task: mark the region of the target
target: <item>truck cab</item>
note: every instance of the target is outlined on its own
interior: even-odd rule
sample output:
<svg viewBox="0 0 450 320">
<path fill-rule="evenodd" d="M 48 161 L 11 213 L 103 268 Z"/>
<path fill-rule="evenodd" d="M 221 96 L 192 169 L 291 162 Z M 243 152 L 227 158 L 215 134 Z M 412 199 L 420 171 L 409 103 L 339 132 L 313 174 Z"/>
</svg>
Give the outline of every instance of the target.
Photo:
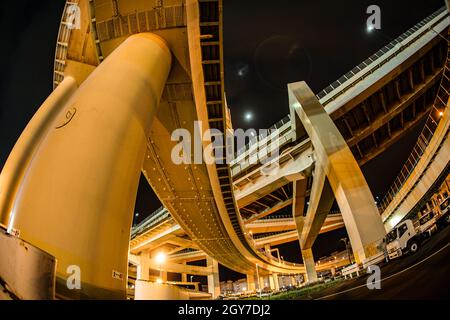
<svg viewBox="0 0 450 320">
<path fill-rule="evenodd" d="M 417 232 L 414 226 L 412 221 L 408 219 L 404 221 L 397 226 L 389 232 L 386 236 L 385 240 L 386 244 L 386 248 L 390 259 L 394 259 L 403 255 L 409 253 L 413 254 L 418 251 L 422 239 L 421 234 Z"/>
</svg>

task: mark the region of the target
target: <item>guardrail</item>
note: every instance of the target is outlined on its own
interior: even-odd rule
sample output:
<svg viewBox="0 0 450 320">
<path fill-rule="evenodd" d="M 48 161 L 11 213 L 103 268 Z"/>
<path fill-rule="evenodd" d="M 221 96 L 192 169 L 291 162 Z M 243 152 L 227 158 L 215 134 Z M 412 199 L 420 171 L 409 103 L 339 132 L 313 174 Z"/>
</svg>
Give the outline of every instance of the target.
<svg viewBox="0 0 450 320">
<path fill-rule="evenodd" d="M 63 81 L 64 77 L 64 70 L 65 68 L 68 49 L 68 45 L 72 29 L 72 28 L 66 20 L 69 14 L 70 13 L 68 9 L 78 4 L 78 0 L 69 0 L 71 1 L 66 1 L 61 20 L 57 40 L 55 52 L 54 69 L 53 87 L 54 89 Z"/>
<path fill-rule="evenodd" d="M 421 21 L 412 27 L 395 39 L 372 55 L 350 71 L 321 91 L 316 95 L 323 105 L 325 106 L 332 101 L 343 94 L 357 83 L 361 81 L 385 64 L 393 58 L 398 55 L 399 52 L 402 51 L 416 42 L 416 40 L 430 30 L 427 28 L 406 43 L 401 43 L 423 27 L 428 24 L 446 10 L 447 10 L 445 5 L 432 14 Z M 399 45 L 398 49 L 396 50 L 382 61 L 371 68 L 365 73 L 357 77 L 356 76 L 357 74 L 367 68 L 384 55 L 392 50 L 396 45 Z M 326 96 L 347 82 L 352 82 L 350 85 L 328 98 Z M 429 26 L 432 27 L 440 22 L 440 20 Z"/>
<path fill-rule="evenodd" d="M 384 252 L 380 252 L 377 254 L 372 256 L 367 259 L 364 259 L 363 263 L 362 264 L 363 268 L 366 269 L 372 265 L 375 265 L 381 262 L 386 260 L 386 257 Z"/>
<path fill-rule="evenodd" d="M 359 265 L 356 263 L 342 269 L 342 274 L 346 280 L 348 275 L 351 278 L 353 278 L 353 276 L 356 272 L 356 276 L 359 276 L 360 274 L 361 269 L 360 269 Z"/>
<path fill-rule="evenodd" d="M 382 200 L 379 208 L 381 214 L 388 207 L 408 179 L 418 163 L 432 139 L 446 109 L 448 100 L 450 95 L 449 91 L 450 85 L 450 46 L 449 48 L 446 61 L 444 65 L 442 79 L 432 109 L 429 114 L 424 127 L 411 153 L 391 186 Z"/>
<path fill-rule="evenodd" d="M 165 207 L 162 206 L 155 211 L 146 218 L 139 224 L 135 226 L 132 227 L 131 235 L 131 239 L 132 239 L 146 230 L 150 227 L 167 218 L 171 217 L 170 213 L 168 211 Z"/>
<path fill-rule="evenodd" d="M 241 148 L 235 152 L 235 158 L 236 158 L 244 153 L 248 150 L 250 149 L 250 147 L 259 142 L 267 137 L 267 133 L 270 133 L 269 134 L 275 130 L 280 128 L 287 123 L 290 123 L 290 115 L 288 115 L 273 125 L 266 131 L 254 137 L 250 138 L 248 144 Z"/>
</svg>

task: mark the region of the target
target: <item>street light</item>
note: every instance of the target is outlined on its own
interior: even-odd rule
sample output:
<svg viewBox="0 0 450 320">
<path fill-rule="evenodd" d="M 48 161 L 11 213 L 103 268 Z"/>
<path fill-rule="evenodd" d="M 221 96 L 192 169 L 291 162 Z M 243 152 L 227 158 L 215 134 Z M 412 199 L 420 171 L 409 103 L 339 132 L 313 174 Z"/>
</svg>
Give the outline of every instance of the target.
<svg viewBox="0 0 450 320">
<path fill-rule="evenodd" d="M 353 262 L 351 258 L 351 254 L 350 254 L 348 242 L 348 238 L 341 238 L 340 241 L 343 241 L 346 247 L 346 249 L 348 257 L 350 264 L 354 263 Z"/>
<path fill-rule="evenodd" d="M 166 260 L 166 256 L 164 252 L 160 252 L 155 256 L 155 260 L 159 267 L 160 275 L 160 279 L 157 280 L 158 283 L 162 283 L 163 282 L 162 277 L 162 271 L 161 266 Z"/>
</svg>

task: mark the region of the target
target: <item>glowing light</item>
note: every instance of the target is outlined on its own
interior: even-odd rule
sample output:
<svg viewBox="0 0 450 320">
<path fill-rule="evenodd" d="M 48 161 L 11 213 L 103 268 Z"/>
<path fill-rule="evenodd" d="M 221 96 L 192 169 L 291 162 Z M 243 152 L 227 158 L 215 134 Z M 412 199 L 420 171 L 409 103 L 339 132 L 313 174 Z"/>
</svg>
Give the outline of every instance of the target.
<svg viewBox="0 0 450 320">
<path fill-rule="evenodd" d="M 250 112 L 246 112 L 248 113 L 245 113 L 244 117 L 246 121 L 251 121 L 253 118 L 253 114 Z"/>
<path fill-rule="evenodd" d="M 156 282 L 159 284 L 162 284 L 163 282 L 164 281 L 160 278 L 158 278 Z"/>
<path fill-rule="evenodd" d="M 444 112 L 442 111 L 441 112 L 440 110 L 439 115 L 441 118 L 444 114 Z"/>
<path fill-rule="evenodd" d="M 397 215 L 393 217 L 392 217 L 389 223 L 391 227 L 392 228 L 396 226 L 402 219 L 403 218 Z"/>
<path fill-rule="evenodd" d="M 166 255 L 162 252 L 161 252 L 156 255 L 155 260 L 158 265 L 160 265 L 164 263 L 166 259 Z"/>
<path fill-rule="evenodd" d="M 367 32 L 369 32 L 369 33 L 373 31 L 374 30 L 374 26 L 373 25 L 369 25 L 368 27 L 367 25 Z"/>
</svg>

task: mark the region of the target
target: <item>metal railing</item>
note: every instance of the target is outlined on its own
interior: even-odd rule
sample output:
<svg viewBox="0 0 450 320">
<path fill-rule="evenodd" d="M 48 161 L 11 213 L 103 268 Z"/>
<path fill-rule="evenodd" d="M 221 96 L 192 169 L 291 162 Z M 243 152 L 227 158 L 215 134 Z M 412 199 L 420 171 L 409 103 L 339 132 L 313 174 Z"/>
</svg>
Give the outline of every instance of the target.
<svg viewBox="0 0 450 320">
<path fill-rule="evenodd" d="M 446 109 L 449 97 L 450 79 L 450 48 L 449 46 L 446 61 L 444 65 L 442 79 L 432 108 L 429 114 L 424 127 L 411 153 L 391 186 L 388 190 L 379 207 L 381 213 L 385 210 L 394 199 L 410 176 L 420 160 L 433 137 L 434 133 L 438 126 Z"/>
<path fill-rule="evenodd" d="M 235 152 L 235 159 L 250 149 L 253 145 L 257 144 L 268 136 L 276 130 L 281 128 L 284 124 L 290 123 L 290 115 L 288 115 L 284 117 L 284 118 L 280 120 L 265 131 L 262 133 L 256 136 L 250 138 L 248 143 L 246 145 Z"/>
<path fill-rule="evenodd" d="M 67 19 L 69 14 L 68 9 L 72 6 L 78 4 L 78 0 L 71 0 L 66 2 L 60 24 L 55 51 L 54 72 L 53 87 L 54 89 L 63 81 L 64 77 L 64 71 L 66 63 L 69 42 L 72 30 L 68 23 Z"/>
<path fill-rule="evenodd" d="M 269 215 L 261 218 L 253 222 L 250 223 L 253 223 L 258 221 L 267 222 L 273 220 L 280 220 L 288 219 L 293 220 L 293 218 L 292 214 L 288 215 L 289 214 L 276 215 L 276 214 L 274 215 Z"/>
<path fill-rule="evenodd" d="M 140 234 L 161 221 L 172 216 L 170 214 L 168 211 L 165 207 L 162 206 L 156 210 L 146 218 L 140 223 L 137 225 L 132 227 L 131 236 L 132 239 L 136 236 Z"/>
<path fill-rule="evenodd" d="M 438 24 L 443 18 L 438 20 L 406 43 L 401 43 L 415 33 L 421 28 L 428 24 L 446 10 L 445 5 L 415 25 L 365 60 L 331 84 L 316 95 L 324 106 L 346 92 L 350 88 L 364 79 L 396 56 L 402 51 L 416 42 L 425 33 L 429 32 L 429 29 Z M 396 45 L 399 45 L 398 49 L 379 63 L 375 65 L 372 64 L 384 55 L 392 50 Z M 326 96 L 342 85 L 350 81 L 353 80 L 353 82 L 345 88 L 328 98 Z M 357 77 L 356 75 L 365 69 L 369 69 L 367 72 Z M 374 65 L 369 70 L 370 65 Z"/>
</svg>

